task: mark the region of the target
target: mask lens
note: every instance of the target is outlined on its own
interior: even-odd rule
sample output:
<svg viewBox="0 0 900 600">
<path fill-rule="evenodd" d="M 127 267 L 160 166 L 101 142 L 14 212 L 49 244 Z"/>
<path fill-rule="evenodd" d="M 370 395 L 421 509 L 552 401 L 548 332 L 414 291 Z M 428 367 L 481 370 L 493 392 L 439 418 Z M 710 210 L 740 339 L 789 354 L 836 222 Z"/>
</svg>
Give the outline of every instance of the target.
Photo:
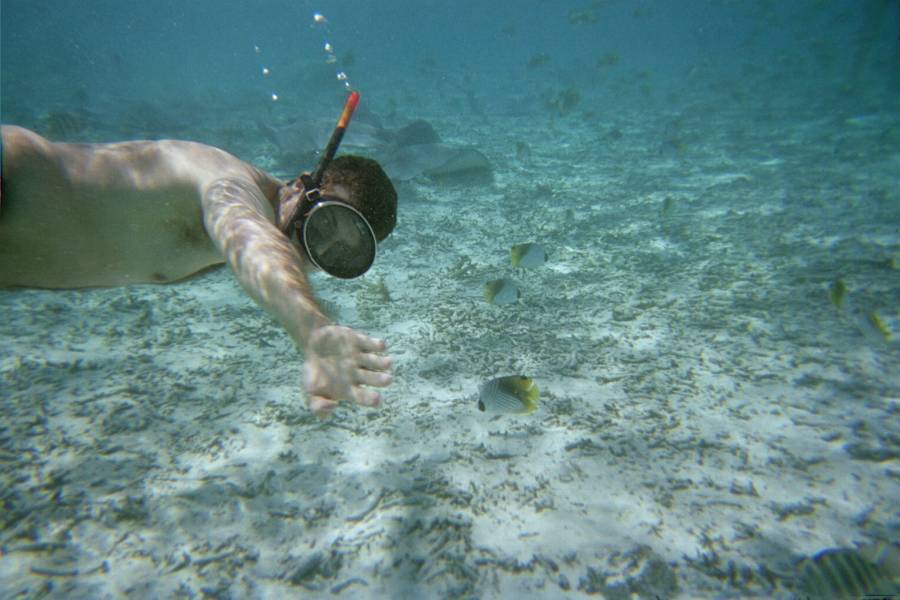
<svg viewBox="0 0 900 600">
<path fill-rule="evenodd" d="M 303 227 L 303 242 L 308 255 L 314 264 L 333 276 L 346 279 L 358 277 L 367 271 L 374 261 L 376 250 L 376 240 L 370 225 L 360 213 L 348 205 L 339 202 L 325 201 L 316 205 L 306 218 Z"/>
</svg>

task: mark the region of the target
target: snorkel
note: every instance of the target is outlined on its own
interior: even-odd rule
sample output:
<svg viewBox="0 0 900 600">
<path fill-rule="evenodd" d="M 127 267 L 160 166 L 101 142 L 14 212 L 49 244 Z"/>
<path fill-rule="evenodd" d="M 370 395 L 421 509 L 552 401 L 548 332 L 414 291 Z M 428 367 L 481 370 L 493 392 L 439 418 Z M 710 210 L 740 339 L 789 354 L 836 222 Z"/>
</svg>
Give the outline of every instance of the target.
<svg viewBox="0 0 900 600">
<path fill-rule="evenodd" d="M 352 91 L 348 97 L 341 115 L 326 147 L 322 157 L 313 175 L 301 175 L 300 178 L 309 195 L 312 191 L 317 191 L 323 177 L 326 169 L 333 159 L 345 133 L 347 127 L 360 100 L 360 96 L 358 92 Z"/>
<path fill-rule="evenodd" d="M 325 172 L 332 161 L 342 140 L 350 120 L 359 103 L 360 95 L 357 91 L 352 91 L 348 97 L 341 115 L 318 164 L 312 175 L 303 172 L 297 179 L 303 186 L 306 201 L 299 201 L 293 213 L 280 227 L 283 233 L 290 237 L 293 233 L 297 222 L 308 208 L 317 202 L 320 196 L 319 188 Z"/>
<path fill-rule="evenodd" d="M 320 189 L 326 170 L 332 162 L 347 126 L 359 101 L 359 93 L 352 92 L 346 102 L 344 109 L 319 162 L 313 174 L 303 173 L 294 182 L 292 195 L 293 207 L 285 207 L 290 213 L 290 218 L 278 228 L 291 240 L 296 232 L 298 244 L 302 247 L 309 262 L 316 267 L 332 276 L 344 279 L 356 278 L 368 271 L 374 261 L 377 250 L 377 238 L 371 225 L 360 209 L 350 204 L 347 199 L 322 193 Z"/>
</svg>

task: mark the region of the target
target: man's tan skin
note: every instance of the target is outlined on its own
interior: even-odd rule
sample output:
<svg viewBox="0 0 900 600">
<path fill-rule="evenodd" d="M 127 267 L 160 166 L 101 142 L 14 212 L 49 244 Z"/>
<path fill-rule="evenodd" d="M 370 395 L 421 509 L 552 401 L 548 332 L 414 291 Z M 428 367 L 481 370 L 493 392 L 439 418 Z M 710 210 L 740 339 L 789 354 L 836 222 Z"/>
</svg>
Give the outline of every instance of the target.
<svg viewBox="0 0 900 600">
<path fill-rule="evenodd" d="M 390 385 L 390 358 L 383 356 L 385 342 L 331 323 L 318 306 L 306 277 L 312 266 L 302 249 L 276 228 L 276 211 L 288 212 L 299 197 L 297 189 L 216 148 L 188 141 L 141 141 L 91 145 L 54 143 L 29 130 L 13 126 L 3 126 L 2 196 L 0 200 L 0 286 L 62 288 L 172 282 L 226 261 L 249 295 L 278 320 L 305 355 L 303 381 L 310 409 L 321 417 L 327 416 L 342 400 L 368 406 L 378 406 L 381 394 L 370 388 Z M 322 192 L 347 200 L 348 189 L 334 185 Z"/>
</svg>

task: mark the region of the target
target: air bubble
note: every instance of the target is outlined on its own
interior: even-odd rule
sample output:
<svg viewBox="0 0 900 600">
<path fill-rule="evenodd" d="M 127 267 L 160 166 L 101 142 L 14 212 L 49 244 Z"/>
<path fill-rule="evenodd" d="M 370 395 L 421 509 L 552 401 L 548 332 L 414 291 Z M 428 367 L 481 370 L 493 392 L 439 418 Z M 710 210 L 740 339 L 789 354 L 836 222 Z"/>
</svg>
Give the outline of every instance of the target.
<svg viewBox="0 0 900 600">
<path fill-rule="evenodd" d="M 318 27 L 322 35 L 323 48 L 326 54 L 325 63 L 329 65 L 336 65 L 340 62 L 335 52 L 335 48 L 329 40 L 331 36 L 329 30 L 327 18 L 321 13 L 316 12 L 313 16 L 314 25 Z M 350 84 L 348 75 L 343 71 L 339 71 L 337 74 L 338 81 L 343 82 L 343 86 L 348 90 L 353 89 Z"/>
</svg>

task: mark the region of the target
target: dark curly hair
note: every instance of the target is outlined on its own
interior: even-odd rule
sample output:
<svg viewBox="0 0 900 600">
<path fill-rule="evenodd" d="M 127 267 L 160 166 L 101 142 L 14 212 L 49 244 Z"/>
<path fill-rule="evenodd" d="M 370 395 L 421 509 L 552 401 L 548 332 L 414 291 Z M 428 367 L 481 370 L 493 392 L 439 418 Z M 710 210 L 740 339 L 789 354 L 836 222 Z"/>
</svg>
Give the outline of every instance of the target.
<svg viewBox="0 0 900 600">
<path fill-rule="evenodd" d="M 333 160 L 324 173 L 320 187 L 325 194 L 331 185 L 341 185 L 347 188 L 350 197 L 348 203 L 359 211 L 368 220 L 374 231 L 377 241 L 382 241 L 392 232 L 396 224 L 397 194 L 393 184 L 376 160 L 353 155 L 342 155 Z"/>
</svg>

